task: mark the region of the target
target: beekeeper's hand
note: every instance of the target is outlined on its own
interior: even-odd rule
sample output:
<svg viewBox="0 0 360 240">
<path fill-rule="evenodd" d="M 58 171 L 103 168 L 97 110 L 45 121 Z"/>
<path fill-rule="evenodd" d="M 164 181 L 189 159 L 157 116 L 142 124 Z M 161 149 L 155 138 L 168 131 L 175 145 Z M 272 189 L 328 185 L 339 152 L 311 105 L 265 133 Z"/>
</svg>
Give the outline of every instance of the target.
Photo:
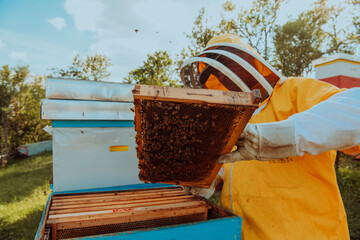
<svg viewBox="0 0 360 240">
<path fill-rule="evenodd" d="M 248 123 L 237 143 L 237 149 L 230 153 L 222 155 L 218 160 L 219 163 L 231 163 L 243 160 L 269 160 L 290 157 L 296 156 L 297 154 L 295 140 L 295 133 L 293 121 L 289 119 L 283 121 L 271 123 L 252 124 Z"/>
<path fill-rule="evenodd" d="M 207 199 L 210 199 L 216 191 L 220 190 L 222 186 L 222 179 L 221 175 L 218 174 L 215 178 L 213 182 L 209 188 L 195 187 L 191 187 L 183 186 L 183 188 L 186 194 L 191 194 L 189 193 L 196 195 L 201 196 Z"/>
</svg>

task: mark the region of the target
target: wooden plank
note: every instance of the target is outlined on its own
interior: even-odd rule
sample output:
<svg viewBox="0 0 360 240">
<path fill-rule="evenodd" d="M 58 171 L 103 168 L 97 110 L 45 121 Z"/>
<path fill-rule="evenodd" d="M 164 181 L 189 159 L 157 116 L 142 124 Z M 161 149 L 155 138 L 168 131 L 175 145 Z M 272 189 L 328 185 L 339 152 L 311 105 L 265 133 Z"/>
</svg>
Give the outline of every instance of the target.
<svg viewBox="0 0 360 240">
<path fill-rule="evenodd" d="M 152 206 L 159 205 L 163 205 L 171 203 L 176 203 L 194 201 L 194 197 L 188 196 L 185 198 L 170 200 L 166 200 L 150 201 L 145 203 L 143 202 L 137 203 L 129 202 L 120 204 L 95 206 L 77 207 L 72 208 L 68 209 L 58 209 L 50 210 L 49 215 L 53 215 L 67 213 L 83 212 L 92 211 L 108 210 L 115 209 L 124 208 Z"/>
<path fill-rule="evenodd" d="M 52 240 L 56 240 L 57 238 L 57 224 L 55 223 L 56 224 L 52 224 Z"/>
<path fill-rule="evenodd" d="M 134 121 L 136 134 L 135 139 L 136 145 L 137 158 L 139 159 L 138 166 L 139 166 L 144 163 L 143 162 L 144 160 L 142 159 L 143 149 L 143 142 L 141 132 L 141 121 L 142 123 L 140 110 L 141 108 L 141 104 L 139 99 L 134 99 L 135 111 L 135 117 Z M 138 91 L 137 90 L 139 87 L 139 85 L 135 85 L 135 87 L 134 91 Z M 144 169 L 140 169 L 139 175 L 141 175 L 143 170 Z"/>
<path fill-rule="evenodd" d="M 144 198 L 157 196 L 178 195 L 185 195 L 184 191 L 182 190 L 180 191 L 173 191 L 163 192 L 159 192 L 151 193 L 153 192 L 144 193 L 124 194 L 119 195 L 101 196 L 95 198 L 90 196 L 82 198 L 78 198 L 70 199 L 72 198 L 64 199 L 53 199 L 53 202 L 58 203 L 63 203 L 75 201 L 79 201 L 96 200 L 106 199 L 117 198 L 123 198 L 127 199 L 136 198 L 140 198 L 144 197 Z"/>
<path fill-rule="evenodd" d="M 156 100 L 167 101 L 179 102 L 200 103 L 207 103 L 222 104 L 248 106 L 252 106 L 256 107 L 259 105 L 253 103 L 253 93 L 244 92 L 222 91 L 218 90 L 202 89 L 198 89 L 176 88 L 160 86 L 140 85 L 136 85 L 133 91 L 134 99 Z"/>
<path fill-rule="evenodd" d="M 180 196 L 184 196 L 186 194 L 182 193 L 172 193 L 170 194 L 159 194 L 135 196 L 126 196 L 116 197 L 118 196 L 100 198 L 94 199 L 89 198 L 88 200 L 83 200 L 75 201 L 77 200 L 69 201 L 53 201 L 55 202 L 51 205 L 54 206 L 59 206 L 75 204 L 80 204 L 97 203 L 101 202 L 118 201 L 125 200 L 129 201 L 142 199 L 146 199 L 160 197 Z"/>
<path fill-rule="evenodd" d="M 205 213 L 204 214 L 204 220 L 205 222 L 208 218 L 208 213 L 209 209 L 206 209 Z"/>
<path fill-rule="evenodd" d="M 184 194 L 184 192 L 181 188 L 181 190 L 175 190 L 155 192 L 149 192 L 129 193 L 125 193 L 108 195 L 92 196 L 91 195 L 82 197 L 72 198 L 64 198 L 66 199 L 60 198 L 61 199 L 57 198 L 54 197 L 53 200 L 55 202 L 69 202 L 75 200 L 75 201 L 79 201 L 93 199 L 106 199 L 114 197 L 119 197 L 144 196 L 160 195 L 163 196 L 167 194 Z"/>
<path fill-rule="evenodd" d="M 156 206 L 165 205 L 169 204 L 168 200 L 163 202 L 156 202 L 145 204 L 147 205 L 141 204 L 126 204 L 107 206 L 92 207 L 86 208 L 76 209 L 72 209 L 58 210 L 50 211 L 49 217 L 52 218 L 62 214 L 72 213 L 93 212 L 108 210 L 120 209 L 127 208 L 132 208 L 145 207 Z M 187 199 L 183 199 L 179 200 L 175 200 L 170 203 L 178 203 L 193 202 L 193 200 Z"/>
<path fill-rule="evenodd" d="M 82 193 L 66 195 L 54 195 L 53 198 L 56 199 L 71 199 L 88 197 L 92 197 L 111 196 L 116 195 L 120 196 L 121 195 L 125 195 L 143 193 L 149 193 L 147 192 L 156 193 L 160 192 L 179 191 L 183 191 L 181 187 L 168 187 L 164 188 L 156 188 L 146 189 L 134 190 L 118 191 L 104 192 L 90 193 L 86 193 L 82 194 Z"/>
<path fill-rule="evenodd" d="M 197 201 L 195 202 L 190 202 L 170 204 L 157 206 L 144 207 L 136 208 L 116 209 L 115 211 L 111 210 L 105 213 L 99 212 L 75 213 L 71 215 L 61 216 L 63 215 L 55 215 L 47 219 L 47 224 L 51 224 L 68 222 L 72 222 L 90 220 L 107 218 L 118 217 L 118 218 L 134 216 L 140 214 L 152 214 L 159 211 L 172 211 L 175 209 L 179 210 L 187 208 L 194 208 L 200 206 L 204 207 L 205 205 L 207 208 L 205 201 Z"/>
<path fill-rule="evenodd" d="M 50 210 L 70 209 L 73 208 L 91 207 L 102 206 L 108 206 L 117 204 L 132 203 L 146 203 L 160 200 L 164 199 L 165 200 L 173 200 L 180 199 L 193 198 L 196 196 L 192 195 L 178 195 L 180 196 L 164 197 L 149 198 L 143 199 L 129 201 L 127 200 L 122 200 L 110 201 L 93 203 L 85 204 L 75 204 L 63 205 L 59 205 L 51 206 Z"/>
<path fill-rule="evenodd" d="M 179 210 L 175 210 L 163 212 L 160 211 L 149 214 L 139 214 L 132 217 L 116 218 L 109 218 L 89 220 L 79 221 L 68 223 L 66 222 L 58 224 L 58 228 L 64 229 L 68 229 L 80 227 L 87 227 L 103 225 L 125 223 L 141 221 L 147 221 L 155 219 L 161 219 L 173 217 L 178 217 L 190 215 L 195 214 L 203 214 L 206 209 L 207 208 L 203 206 L 199 206 L 201 207 L 190 208 Z"/>
<path fill-rule="evenodd" d="M 143 211 L 133 215 L 122 216 L 120 217 L 113 214 L 102 214 L 103 217 L 98 217 L 90 216 L 93 218 L 84 218 L 80 220 L 67 221 L 59 221 L 60 219 L 55 219 L 51 221 L 58 221 L 58 229 L 69 229 L 74 228 L 96 226 L 110 224 L 126 223 L 140 221 L 144 221 L 149 220 L 166 218 L 173 217 L 177 217 L 195 214 L 203 214 L 207 210 L 207 206 L 195 206 L 193 207 L 177 208 L 169 209 L 163 210 L 165 209 L 159 210 Z"/>
<path fill-rule="evenodd" d="M 136 203 L 142 203 L 146 204 L 147 203 L 164 199 L 167 200 L 186 199 L 188 198 L 191 199 L 195 197 L 192 195 L 185 195 L 183 196 L 178 196 L 162 198 L 162 197 L 155 198 L 143 199 L 128 201 L 129 200 L 121 201 L 114 201 L 102 202 L 86 204 L 80 204 L 64 205 L 52 206 L 50 210 L 73 209 L 72 208 L 92 207 L 103 206 L 109 206 L 117 204 Z"/>
<path fill-rule="evenodd" d="M 35 236 L 35 239 L 38 240 L 42 237 L 40 236 L 45 236 L 45 229 L 46 231 L 45 225 L 46 219 L 47 219 L 50 208 L 52 201 L 53 195 L 50 194 L 48 200 L 46 204 L 46 207 L 45 212 L 44 212 L 42 217 L 41 220 L 39 228 L 41 229 L 39 235 Z"/>
</svg>

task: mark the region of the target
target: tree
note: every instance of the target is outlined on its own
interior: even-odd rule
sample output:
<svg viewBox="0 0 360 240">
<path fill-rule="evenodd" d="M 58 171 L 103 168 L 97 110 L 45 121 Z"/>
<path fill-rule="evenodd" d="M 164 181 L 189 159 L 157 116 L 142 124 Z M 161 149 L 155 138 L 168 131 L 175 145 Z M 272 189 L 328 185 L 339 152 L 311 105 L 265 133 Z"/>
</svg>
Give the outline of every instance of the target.
<svg viewBox="0 0 360 240">
<path fill-rule="evenodd" d="M 0 78 L 1 82 L 0 87 L 1 98 L 0 107 L 1 124 L 0 129 L 3 146 L 1 154 L 13 154 L 19 145 L 49 139 L 49 135 L 45 133 L 42 129 L 49 122 L 40 120 L 40 100 L 45 97 L 45 89 L 42 83 L 43 79 L 42 77 L 38 76 L 33 77 L 29 75 L 29 66 L 18 66 L 14 68 L 10 68 L 8 65 L 4 65 L 0 71 Z"/>
<path fill-rule="evenodd" d="M 103 55 L 96 54 L 92 56 L 88 56 L 83 61 L 78 53 L 73 59 L 72 64 L 68 67 L 64 69 L 60 69 L 54 68 L 51 69 L 54 74 L 54 76 L 61 77 L 76 79 L 88 80 L 99 81 L 106 79 L 110 76 L 108 69 L 111 65 L 110 60 L 107 56 Z"/>
<path fill-rule="evenodd" d="M 322 11 L 328 18 L 328 20 L 326 25 L 329 30 L 325 31 L 326 36 L 324 42 L 326 46 L 324 53 L 327 54 L 338 53 L 343 52 L 341 53 L 346 53 L 353 54 L 353 50 L 352 47 L 353 41 L 347 32 L 348 28 L 343 28 L 338 26 L 338 22 L 339 18 L 344 11 L 345 8 L 340 3 L 338 6 L 334 5 L 329 7 L 325 6 Z"/>
<path fill-rule="evenodd" d="M 282 74 L 286 76 L 302 76 L 305 69 L 309 72 L 311 69 L 309 67 L 312 61 L 322 56 L 322 53 L 320 49 L 323 35 L 322 31 L 320 31 L 307 19 L 301 17 L 294 21 L 290 21 L 276 29 L 276 33 L 274 37 L 275 51 L 275 67 L 281 70 Z"/>
<path fill-rule="evenodd" d="M 257 0 L 253 2 L 252 9 L 242 9 L 239 11 L 237 19 L 228 19 L 223 18 L 219 26 L 222 33 L 231 33 L 247 39 L 250 45 L 255 49 L 267 60 L 271 59 L 271 42 L 274 34 L 274 30 L 281 5 L 286 1 L 284 0 Z M 223 6 L 224 12 L 231 12 L 235 11 L 236 7 L 231 1 L 227 1 Z"/>
<path fill-rule="evenodd" d="M 0 75 L 1 83 L 0 87 L 1 99 L 0 105 L 1 125 L 2 126 L 4 149 L 6 155 L 9 151 L 8 145 L 9 141 L 9 117 L 11 113 L 12 109 L 12 105 L 14 97 L 18 95 L 24 85 L 25 80 L 29 73 L 29 70 L 27 66 L 16 67 L 13 73 L 8 65 L 4 65 L 0 71 Z"/>
<path fill-rule="evenodd" d="M 43 84 L 44 77 L 36 75 L 27 83 L 23 87 L 16 96 L 12 99 L 12 111 L 10 117 L 10 128 L 12 131 L 12 135 L 11 148 L 14 149 L 23 144 L 41 141 L 49 139 L 50 136 L 42 130 L 45 126 L 49 124 L 49 121 L 41 120 L 40 117 L 40 105 L 41 99 L 45 99 L 45 88 Z"/>
<path fill-rule="evenodd" d="M 291 20 L 281 26 L 275 27 L 274 44 L 275 47 L 274 52 L 275 57 L 272 64 L 286 76 L 301 76 L 310 73 L 312 70 L 311 62 L 325 54 L 329 54 L 341 52 L 351 53 L 351 51 L 349 39 L 345 38 L 344 30 L 338 30 L 337 25 L 337 21 L 343 10 L 342 6 L 327 6 L 327 0 L 321 0 L 314 3 L 314 7 L 310 10 L 304 12 L 295 20 Z"/>
<path fill-rule="evenodd" d="M 143 84 L 165 86 L 179 86 L 177 82 L 171 79 L 173 71 L 171 69 L 172 65 L 172 61 L 169 55 L 166 51 L 157 51 L 153 54 L 148 54 L 147 59 L 142 66 L 130 72 L 128 76 L 124 78 L 124 83 L 130 83 Z"/>
<path fill-rule="evenodd" d="M 284 76 L 302 76 L 304 71 L 309 72 L 311 71 L 311 61 L 312 61 L 322 56 L 321 45 L 325 33 L 322 31 L 320 26 L 315 23 L 304 14 L 294 21 L 289 21 L 285 24 L 276 28 L 274 39 L 275 50 L 274 51 L 275 55 L 274 66 L 281 71 Z"/>
<path fill-rule="evenodd" d="M 349 37 L 356 45 L 360 44 L 360 17 L 359 13 L 360 9 L 360 0 L 348 0 L 348 3 L 351 4 L 352 10 L 353 8 L 352 17 L 352 24 L 354 28 L 354 32 L 353 30 L 349 35 Z"/>
</svg>

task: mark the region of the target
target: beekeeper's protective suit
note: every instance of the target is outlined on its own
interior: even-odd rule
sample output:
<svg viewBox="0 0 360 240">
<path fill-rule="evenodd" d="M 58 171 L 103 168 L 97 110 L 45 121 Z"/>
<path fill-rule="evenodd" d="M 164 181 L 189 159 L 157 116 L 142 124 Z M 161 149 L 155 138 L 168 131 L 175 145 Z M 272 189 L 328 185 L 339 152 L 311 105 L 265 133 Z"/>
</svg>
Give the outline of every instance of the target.
<svg viewBox="0 0 360 240">
<path fill-rule="evenodd" d="M 238 150 L 220 157 L 219 162 L 224 163 L 223 182 L 220 204 L 243 218 L 242 235 L 244 240 L 255 239 L 349 239 L 346 216 L 336 179 L 334 164 L 336 153 L 334 149 L 348 151 L 357 150 L 360 143 L 360 88 L 344 90 L 324 82 L 309 78 L 285 78 L 261 58 L 258 53 L 239 38 L 232 35 L 223 35 L 212 38 L 204 51 L 196 57 L 186 60 L 181 71 L 182 80 L 187 87 L 216 89 L 238 91 L 249 91 L 259 88 L 265 98 L 253 115 L 238 142 Z M 191 190 L 210 196 L 209 192 L 203 192 L 198 187 Z M 240 161 L 253 159 L 268 161 Z"/>
</svg>

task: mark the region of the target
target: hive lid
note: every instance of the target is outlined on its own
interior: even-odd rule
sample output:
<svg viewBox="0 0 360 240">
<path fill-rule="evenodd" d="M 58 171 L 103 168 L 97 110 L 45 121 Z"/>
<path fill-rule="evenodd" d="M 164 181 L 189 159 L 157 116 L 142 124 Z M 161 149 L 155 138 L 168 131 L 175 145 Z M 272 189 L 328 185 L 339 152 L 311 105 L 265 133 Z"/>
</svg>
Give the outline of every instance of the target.
<svg viewBox="0 0 360 240">
<path fill-rule="evenodd" d="M 72 100 L 50 99 L 43 99 L 41 102 L 41 119 L 56 120 L 119 120 L 124 121 L 133 120 L 135 114 L 130 110 L 133 106 L 133 103 L 125 102 L 115 102 L 93 101 Z"/>
<path fill-rule="evenodd" d="M 82 100 L 102 101 L 121 102 L 133 102 L 133 97 L 131 91 L 134 87 L 134 84 L 129 84 L 110 82 L 99 81 L 79 80 L 59 78 L 47 78 L 46 83 L 46 98 L 51 99 L 59 99 Z"/>
<path fill-rule="evenodd" d="M 258 106 L 257 102 L 260 97 L 257 91 L 253 93 L 234 92 L 214 90 L 177 88 L 141 85 L 136 85 L 133 91 L 135 107 L 135 127 L 137 134 L 136 139 L 140 170 L 139 179 L 145 182 L 158 182 L 176 184 L 186 186 L 192 186 L 209 187 L 222 166 L 216 162 L 220 155 L 231 151 L 254 111 Z"/>
</svg>

